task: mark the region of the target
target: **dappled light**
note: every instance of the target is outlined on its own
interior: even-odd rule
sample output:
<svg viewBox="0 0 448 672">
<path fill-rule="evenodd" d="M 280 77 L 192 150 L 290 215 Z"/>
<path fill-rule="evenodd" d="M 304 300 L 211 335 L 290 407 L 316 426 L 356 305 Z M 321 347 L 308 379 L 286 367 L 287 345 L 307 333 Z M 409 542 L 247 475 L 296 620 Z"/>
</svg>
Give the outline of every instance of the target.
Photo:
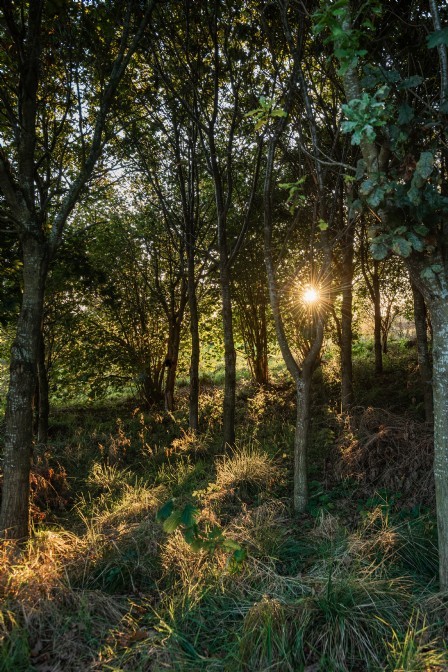
<svg viewBox="0 0 448 672">
<path fill-rule="evenodd" d="M 5 0 L 0 10 L 0 672 L 448 672 L 448 202 L 448 4 L 337 0 L 281 1 L 35 0 L 28 2 Z"/>
</svg>

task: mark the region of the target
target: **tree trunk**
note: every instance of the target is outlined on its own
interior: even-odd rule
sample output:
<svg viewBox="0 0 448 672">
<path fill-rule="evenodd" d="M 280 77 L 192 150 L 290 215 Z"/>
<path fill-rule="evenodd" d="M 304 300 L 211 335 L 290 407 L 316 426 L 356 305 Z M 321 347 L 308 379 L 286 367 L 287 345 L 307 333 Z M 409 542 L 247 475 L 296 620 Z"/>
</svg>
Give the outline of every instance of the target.
<svg viewBox="0 0 448 672">
<path fill-rule="evenodd" d="M 372 277 L 374 312 L 374 344 L 375 366 L 375 374 L 383 374 L 382 340 L 381 299 L 378 269 L 378 262 L 374 259 L 374 269 Z"/>
<path fill-rule="evenodd" d="M 432 368 L 429 353 L 427 331 L 427 312 L 424 297 L 411 279 L 411 285 L 413 297 L 414 316 L 417 344 L 417 351 L 419 370 L 423 386 L 423 391 L 425 414 L 425 418 L 427 422 L 432 423 L 434 418 L 433 407 L 432 372 Z"/>
<path fill-rule="evenodd" d="M 256 326 L 255 337 L 256 356 L 254 366 L 255 381 L 261 385 L 267 385 L 269 381 L 268 354 L 268 340 L 266 318 L 266 307 L 264 301 L 259 306 L 259 314 Z"/>
<path fill-rule="evenodd" d="M 43 334 L 41 331 L 39 346 L 37 367 L 38 381 L 38 405 L 37 412 L 38 416 L 37 431 L 37 440 L 39 444 L 46 444 L 48 439 L 49 413 L 49 392 L 48 377 L 45 359 L 45 343 Z"/>
<path fill-rule="evenodd" d="M 16 335 L 11 349 L 10 382 L 7 398 L 4 461 L 4 472 L 0 526 L 3 536 L 13 539 L 24 540 L 29 536 L 29 482 L 33 443 L 33 401 L 37 380 L 37 364 L 43 312 L 44 288 L 48 265 L 47 247 L 29 235 L 22 240 L 23 254 L 23 272 L 24 286 L 21 310 L 18 320 Z"/>
<path fill-rule="evenodd" d="M 195 279 L 194 258 L 192 248 L 187 252 L 188 256 L 188 296 L 190 319 L 191 349 L 190 370 L 189 415 L 189 428 L 195 432 L 199 430 L 199 372 L 200 350 L 199 325 L 199 321 Z"/>
<path fill-rule="evenodd" d="M 353 277 L 354 270 L 353 265 L 353 234 L 350 232 L 350 237 L 346 241 L 342 272 L 342 296 L 341 319 L 341 408 L 344 413 L 353 405 L 353 377 L 352 350 L 353 334 L 352 329 Z"/>
<path fill-rule="evenodd" d="M 230 285 L 230 275 L 227 257 L 227 253 L 221 250 L 220 261 L 221 294 L 222 300 L 222 312 L 224 340 L 225 382 L 223 412 L 223 437 L 224 445 L 232 446 L 235 441 L 235 408 L 236 386 L 236 353 L 234 345 L 232 311 Z"/>
<path fill-rule="evenodd" d="M 297 399 L 296 420 L 294 443 L 294 487 L 293 500 L 294 510 L 299 513 L 304 512 L 306 508 L 308 501 L 307 470 L 307 449 L 309 429 L 311 394 L 311 382 L 312 372 L 304 372 L 301 380 L 296 382 Z"/>
<path fill-rule="evenodd" d="M 444 298 L 432 301 L 430 306 L 434 337 L 433 342 L 433 390 L 434 412 L 434 469 L 438 531 L 440 589 L 444 591 L 448 589 L 448 301 Z"/>
<path fill-rule="evenodd" d="M 165 362 L 165 366 L 167 371 L 165 385 L 165 410 L 172 412 L 174 409 L 174 397 L 176 376 L 179 350 L 180 344 L 180 337 L 182 316 L 178 316 L 177 318 L 174 318 L 169 330 L 167 356 Z"/>
</svg>

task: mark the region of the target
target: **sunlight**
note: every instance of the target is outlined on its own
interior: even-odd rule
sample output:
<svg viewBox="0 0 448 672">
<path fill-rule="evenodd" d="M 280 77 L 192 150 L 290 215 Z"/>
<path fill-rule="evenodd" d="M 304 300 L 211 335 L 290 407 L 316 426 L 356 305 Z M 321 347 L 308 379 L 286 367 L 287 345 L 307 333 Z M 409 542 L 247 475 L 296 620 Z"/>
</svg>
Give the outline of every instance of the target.
<svg viewBox="0 0 448 672">
<path fill-rule="evenodd" d="M 308 286 L 303 292 L 302 297 L 303 302 L 308 305 L 313 305 L 318 302 L 320 297 L 319 290 L 312 286 Z"/>
</svg>

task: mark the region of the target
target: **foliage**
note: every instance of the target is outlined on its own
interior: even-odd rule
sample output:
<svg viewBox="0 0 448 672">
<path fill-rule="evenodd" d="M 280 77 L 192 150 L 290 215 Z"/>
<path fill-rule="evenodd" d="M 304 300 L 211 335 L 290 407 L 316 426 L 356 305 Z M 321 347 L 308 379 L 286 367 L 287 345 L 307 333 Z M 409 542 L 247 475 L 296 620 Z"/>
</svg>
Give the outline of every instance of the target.
<svg viewBox="0 0 448 672">
<path fill-rule="evenodd" d="M 204 532 L 200 530 L 197 522 L 200 512 L 196 507 L 187 503 L 183 509 L 174 509 L 174 502 L 170 499 L 157 513 L 157 520 L 163 523 L 164 532 L 171 533 L 178 529 L 181 531 L 184 538 L 194 552 L 202 551 L 212 554 L 220 550 L 231 553 L 228 563 L 229 568 L 233 571 L 238 571 L 247 556 L 246 550 L 233 540 L 226 537 L 221 528 L 215 526 L 209 529 Z"/>
</svg>

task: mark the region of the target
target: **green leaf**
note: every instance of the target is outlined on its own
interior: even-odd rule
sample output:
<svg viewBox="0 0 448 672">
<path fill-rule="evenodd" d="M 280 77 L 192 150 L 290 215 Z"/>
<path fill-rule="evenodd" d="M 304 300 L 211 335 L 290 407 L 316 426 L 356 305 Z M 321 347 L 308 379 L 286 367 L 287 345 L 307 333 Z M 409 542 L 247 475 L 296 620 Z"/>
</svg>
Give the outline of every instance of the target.
<svg viewBox="0 0 448 672">
<path fill-rule="evenodd" d="M 165 532 L 170 533 L 174 532 L 181 524 L 182 512 L 178 510 L 172 512 L 170 516 L 165 520 L 163 524 L 163 528 Z"/>
<path fill-rule="evenodd" d="M 398 124 L 402 125 L 406 125 L 412 120 L 414 116 L 414 111 L 407 103 L 403 103 L 398 109 Z"/>
<path fill-rule="evenodd" d="M 376 185 L 375 181 L 369 178 L 362 183 L 359 190 L 360 195 L 364 197 L 368 196 L 368 195 L 372 192 Z"/>
<path fill-rule="evenodd" d="M 157 512 L 156 516 L 156 520 L 159 522 L 163 522 L 167 520 L 169 518 L 173 511 L 174 505 L 174 500 L 170 500 L 164 504 Z"/>
<path fill-rule="evenodd" d="M 281 109 L 275 109 L 270 112 L 272 117 L 287 117 L 287 112 Z"/>
<path fill-rule="evenodd" d="M 247 553 L 246 549 L 240 548 L 234 552 L 232 556 L 235 561 L 235 562 L 240 563 L 244 561 L 247 557 Z"/>
<path fill-rule="evenodd" d="M 425 245 L 423 240 L 413 232 L 409 232 L 407 236 L 407 238 L 411 244 L 414 250 L 418 252 L 423 252 L 425 248 Z"/>
<path fill-rule="evenodd" d="M 436 31 L 429 34 L 426 39 L 428 48 L 434 48 L 441 45 L 448 45 L 448 27 L 446 27 L 441 30 Z"/>
<path fill-rule="evenodd" d="M 381 242 L 375 243 L 377 242 L 371 242 L 371 251 L 373 258 L 379 261 L 384 259 L 388 256 L 389 250 L 388 246 Z"/>
<path fill-rule="evenodd" d="M 420 276 L 423 279 L 429 280 L 433 280 L 435 276 L 435 275 L 431 267 L 426 267 L 421 271 Z"/>
<path fill-rule="evenodd" d="M 365 173 L 366 169 L 366 163 L 364 159 L 360 159 L 357 163 L 356 168 L 356 172 L 355 177 L 357 180 L 361 180 Z"/>
<path fill-rule="evenodd" d="M 328 223 L 321 219 L 320 219 L 318 223 L 318 227 L 321 231 L 325 231 L 328 229 L 329 225 Z"/>
<path fill-rule="evenodd" d="M 222 544 L 222 546 L 224 550 L 233 551 L 238 551 L 242 550 L 240 544 L 231 539 L 225 539 Z"/>
<path fill-rule="evenodd" d="M 380 205 L 383 200 L 385 192 L 384 188 L 377 187 L 366 199 L 368 204 L 373 208 L 376 208 Z"/>
<path fill-rule="evenodd" d="M 407 78 L 403 80 L 399 83 L 398 88 L 403 89 L 407 89 L 414 88 L 418 86 L 423 82 L 423 78 L 421 76 L 417 75 L 413 75 L 413 76 Z"/>
<path fill-rule="evenodd" d="M 409 257 L 412 251 L 412 245 L 407 239 L 403 238 L 395 238 L 392 243 L 392 250 L 400 256 L 405 258 Z"/>
<path fill-rule="evenodd" d="M 422 152 L 419 159 L 417 163 L 415 172 L 421 176 L 425 180 L 430 176 L 433 170 L 434 164 L 434 155 L 430 152 Z"/>
<path fill-rule="evenodd" d="M 181 523 L 186 527 L 191 527 L 194 525 L 199 514 L 199 510 L 191 504 L 187 504 L 184 508 L 181 513 Z"/>
<path fill-rule="evenodd" d="M 193 544 L 194 542 L 198 540 L 198 531 L 196 526 L 192 526 L 192 527 L 187 528 L 183 533 L 185 540 L 189 545 Z"/>
<path fill-rule="evenodd" d="M 427 235 L 429 230 L 425 225 L 421 224 L 418 224 L 413 226 L 414 231 L 419 235 L 423 236 Z"/>
<path fill-rule="evenodd" d="M 199 539 L 196 539 L 189 543 L 190 548 L 195 552 L 198 552 L 202 550 L 206 550 L 206 545 L 203 540 Z"/>
</svg>

